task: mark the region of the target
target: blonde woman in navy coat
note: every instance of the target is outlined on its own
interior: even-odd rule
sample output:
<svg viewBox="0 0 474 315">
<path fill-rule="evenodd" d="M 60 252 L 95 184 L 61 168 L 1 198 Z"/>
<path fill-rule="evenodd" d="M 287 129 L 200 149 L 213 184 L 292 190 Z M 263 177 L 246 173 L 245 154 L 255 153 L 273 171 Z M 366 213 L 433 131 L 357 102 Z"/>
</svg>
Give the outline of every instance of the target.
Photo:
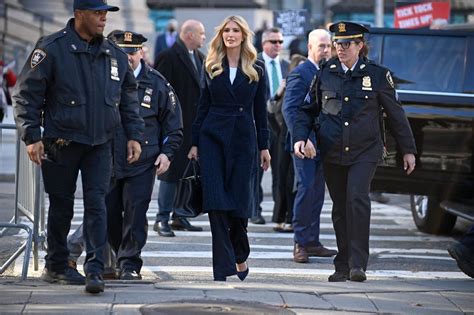
<svg viewBox="0 0 474 315">
<path fill-rule="evenodd" d="M 250 271 L 246 262 L 250 251 L 247 235 L 247 224 L 255 203 L 256 182 L 258 166 L 267 171 L 270 164 L 270 155 L 268 149 L 269 132 L 267 126 L 266 109 L 265 104 L 267 87 L 264 64 L 257 60 L 257 53 L 252 44 L 253 35 L 246 21 L 241 16 L 229 16 L 216 29 L 216 33 L 211 42 L 201 81 L 202 86 L 197 116 L 192 129 L 192 147 L 188 155 L 190 159 L 199 159 L 203 190 L 203 208 L 209 215 L 212 237 L 214 281 L 225 281 L 228 276 L 237 275 L 243 281 Z"/>
</svg>

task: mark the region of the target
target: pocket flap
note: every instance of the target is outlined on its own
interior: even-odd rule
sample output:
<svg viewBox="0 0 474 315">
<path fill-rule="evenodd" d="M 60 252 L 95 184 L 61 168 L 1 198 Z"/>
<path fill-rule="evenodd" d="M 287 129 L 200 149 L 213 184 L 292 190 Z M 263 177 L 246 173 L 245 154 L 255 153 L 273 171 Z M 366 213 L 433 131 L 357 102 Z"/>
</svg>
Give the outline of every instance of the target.
<svg viewBox="0 0 474 315">
<path fill-rule="evenodd" d="M 56 96 L 59 103 L 69 106 L 77 106 L 85 104 L 85 99 L 82 97 L 72 94 L 60 94 Z"/>
<path fill-rule="evenodd" d="M 337 92 L 331 91 L 323 91 L 322 94 L 322 99 L 324 100 L 333 99 L 337 98 Z"/>
</svg>

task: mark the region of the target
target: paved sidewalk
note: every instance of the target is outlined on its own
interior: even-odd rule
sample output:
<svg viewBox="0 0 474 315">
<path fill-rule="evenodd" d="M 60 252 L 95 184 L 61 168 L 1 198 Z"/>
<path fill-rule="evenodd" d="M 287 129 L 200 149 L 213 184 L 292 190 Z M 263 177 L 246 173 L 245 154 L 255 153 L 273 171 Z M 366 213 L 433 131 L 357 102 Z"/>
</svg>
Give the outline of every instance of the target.
<svg viewBox="0 0 474 315">
<path fill-rule="evenodd" d="M 272 275 L 252 275 L 252 270 L 246 282 L 241 282 L 234 276 L 224 283 L 209 281 L 210 275 L 159 274 L 161 280 L 146 280 L 142 282 L 108 281 L 104 294 L 91 295 L 84 292 L 83 286 L 52 285 L 33 278 L 23 282 L 16 280 L 0 279 L 0 314 L 7 314 L 85 314 L 211 314 L 216 313 L 239 314 L 312 314 L 321 313 L 328 314 L 337 313 L 432 314 L 453 314 L 474 313 L 474 280 L 468 278 L 451 280 L 443 279 L 424 280 L 416 279 L 380 279 L 369 276 L 369 281 L 362 283 L 349 282 L 341 283 L 328 283 L 325 277 L 276 277 Z"/>
</svg>

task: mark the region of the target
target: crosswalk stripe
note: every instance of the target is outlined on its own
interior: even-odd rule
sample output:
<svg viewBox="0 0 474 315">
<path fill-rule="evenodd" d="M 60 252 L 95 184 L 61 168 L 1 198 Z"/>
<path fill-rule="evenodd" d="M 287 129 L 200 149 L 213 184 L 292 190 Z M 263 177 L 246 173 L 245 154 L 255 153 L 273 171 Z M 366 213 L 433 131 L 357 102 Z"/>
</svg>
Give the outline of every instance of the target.
<svg viewBox="0 0 474 315">
<path fill-rule="evenodd" d="M 414 271 L 396 270 L 384 270 L 372 271 L 368 270 L 367 273 L 367 277 L 382 278 L 391 278 L 395 277 L 425 279 L 467 279 L 470 278 L 461 272 L 426 272 L 422 271 L 418 272 Z M 250 267 L 250 275 L 255 274 L 299 275 L 304 276 L 327 276 L 333 273 L 334 269 L 310 269 L 288 268 L 268 268 Z M 212 273 L 212 267 L 188 266 L 144 266 L 145 270 L 153 272 L 180 273 L 180 274 L 193 273 Z M 314 286 L 318 286 L 316 282 Z"/>
<path fill-rule="evenodd" d="M 407 227 L 398 225 L 378 224 L 370 224 L 371 229 L 394 230 L 407 230 Z M 274 233 L 273 228 L 275 224 L 273 223 L 268 224 L 264 225 L 261 225 L 250 223 L 247 225 L 250 227 L 260 227 L 264 228 L 264 227 L 268 228 L 271 233 Z M 192 225 L 196 226 L 205 227 L 210 227 L 209 221 L 192 221 Z M 320 223 L 320 229 L 333 229 L 333 223 Z M 74 227 L 76 227 L 83 223 L 80 221 L 74 220 L 70 223 Z M 148 220 L 148 225 L 153 226 L 156 220 Z M 417 229 L 414 225 L 412 229 Z"/>
<path fill-rule="evenodd" d="M 400 242 L 433 242 L 448 241 L 452 241 L 452 238 L 448 237 L 440 236 L 432 236 L 420 233 L 416 236 L 403 236 L 393 235 L 395 236 L 387 235 L 388 236 L 372 235 L 370 237 L 370 241 Z M 250 232 L 247 234 L 249 238 L 261 238 L 266 239 L 270 238 L 277 239 L 293 239 L 293 235 L 290 233 L 279 233 L 257 232 Z M 174 231 L 177 237 L 211 237 L 210 231 L 194 232 L 178 231 Z M 335 234 L 325 234 L 323 233 L 319 235 L 321 240 L 335 240 Z"/>
</svg>

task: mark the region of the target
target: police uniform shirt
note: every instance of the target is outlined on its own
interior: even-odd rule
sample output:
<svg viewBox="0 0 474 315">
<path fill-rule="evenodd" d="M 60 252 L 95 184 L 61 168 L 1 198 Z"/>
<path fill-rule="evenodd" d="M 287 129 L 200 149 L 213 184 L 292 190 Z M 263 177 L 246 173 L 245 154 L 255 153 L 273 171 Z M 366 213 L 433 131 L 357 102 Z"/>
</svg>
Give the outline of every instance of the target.
<svg viewBox="0 0 474 315">
<path fill-rule="evenodd" d="M 142 67 L 141 62 L 140 62 L 137 67 L 133 72 L 134 73 L 134 77 L 137 78 L 141 71 Z"/>
</svg>

